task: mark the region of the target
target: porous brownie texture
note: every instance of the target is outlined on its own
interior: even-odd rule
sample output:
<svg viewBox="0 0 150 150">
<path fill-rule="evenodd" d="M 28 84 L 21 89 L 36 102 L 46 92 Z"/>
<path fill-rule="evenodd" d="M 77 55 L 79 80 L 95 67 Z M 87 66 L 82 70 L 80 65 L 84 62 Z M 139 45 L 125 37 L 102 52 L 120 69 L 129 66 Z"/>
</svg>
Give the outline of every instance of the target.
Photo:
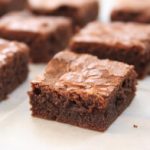
<svg viewBox="0 0 150 150">
<path fill-rule="evenodd" d="M 115 23 L 103 24 L 99 22 L 93 22 L 88 25 L 84 28 L 77 34 L 73 37 L 70 43 L 70 50 L 71 50 L 78 53 L 89 53 L 103 59 L 108 58 L 114 60 L 121 61 L 135 66 L 139 78 L 144 78 L 150 71 L 150 26 L 148 25 L 141 24 L 135 23 L 121 23 L 117 22 Z"/>
<path fill-rule="evenodd" d="M 66 0 L 58 0 L 52 1 L 46 0 L 43 4 L 43 1 L 41 0 L 28 0 L 29 9 L 34 13 L 40 15 L 48 15 L 61 16 L 65 16 L 71 18 L 75 26 L 76 25 L 82 26 L 84 25 L 91 21 L 96 20 L 98 16 L 99 9 L 99 5 L 98 0 L 74 0 L 70 1 Z"/>
<path fill-rule="evenodd" d="M 111 16 L 111 20 L 114 21 L 132 22 L 149 23 L 150 23 L 150 1 L 148 0 L 117 0 L 116 3 L 116 4 L 112 10 Z"/>
<path fill-rule="evenodd" d="M 0 36 L 9 40 L 15 40 L 23 42 L 27 44 L 30 48 L 30 53 L 31 61 L 36 63 L 47 62 L 53 57 L 53 55 L 59 51 L 63 50 L 67 45 L 72 35 L 72 24 L 70 20 L 66 18 L 62 17 L 40 17 L 34 16 L 28 12 L 16 12 L 5 15 L 1 18 L 0 23 Z"/>
<path fill-rule="evenodd" d="M 68 51 L 64 51 L 57 54 L 55 56 L 49 63 L 47 67 L 43 76 L 32 82 L 32 89 L 29 93 L 32 113 L 33 116 L 45 119 L 57 121 L 70 124 L 89 129 L 100 131 L 105 131 L 110 125 L 122 112 L 131 102 L 135 95 L 136 87 L 136 74 L 133 67 L 123 63 L 114 61 L 106 60 L 99 60 L 97 57 L 86 54 L 76 54 Z"/>
<path fill-rule="evenodd" d="M 27 78 L 28 72 L 29 51 L 28 47 L 25 44 L 16 42 L 12 42 L 1 39 L 0 40 L 0 101 L 1 101 L 7 98 L 7 95 L 11 92 L 23 82 Z"/>
</svg>

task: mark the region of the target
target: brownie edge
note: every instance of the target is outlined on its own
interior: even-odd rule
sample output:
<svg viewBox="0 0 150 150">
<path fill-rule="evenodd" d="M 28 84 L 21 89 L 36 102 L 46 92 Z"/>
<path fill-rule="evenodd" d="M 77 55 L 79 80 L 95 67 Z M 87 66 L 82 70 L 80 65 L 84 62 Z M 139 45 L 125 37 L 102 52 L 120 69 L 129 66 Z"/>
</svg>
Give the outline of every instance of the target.
<svg viewBox="0 0 150 150">
<path fill-rule="evenodd" d="M 20 85 L 20 84 L 24 82 L 27 77 L 28 73 L 29 52 L 29 49 L 25 44 L 17 42 L 12 42 L 1 39 L 0 40 L 0 101 L 4 100 L 6 99 L 8 94 L 9 94 Z"/>
<path fill-rule="evenodd" d="M 60 52 L 52 59 L 48 65 L 46 70 L 43 76 L 35 81 L 32 82 L 32 89 L 29 93 L 32 115 L 35 117 L 66 123 L 80 127 L 100 131 L 105 131 L 112 123 L 123 111 L 131 102 L 135 96 L 136 86 L 136 74 L 133 67 L 123 63 L 107 60 L 100 60 L 93 56 L 89 55 L 80 55 L 70 52 Z"/>
</svg>

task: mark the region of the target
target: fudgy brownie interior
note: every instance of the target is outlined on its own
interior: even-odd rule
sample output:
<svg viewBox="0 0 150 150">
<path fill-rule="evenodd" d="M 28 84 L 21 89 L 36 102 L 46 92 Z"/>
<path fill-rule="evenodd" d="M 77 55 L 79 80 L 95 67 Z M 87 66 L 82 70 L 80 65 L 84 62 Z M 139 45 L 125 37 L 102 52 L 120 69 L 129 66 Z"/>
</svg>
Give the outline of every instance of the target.
<svg viewBox="0 0 150 150">
<path fill-rule="evenodd" d="M 67 123 L 81 127 L 95 130 L 102 131 L 106 130 L 110 125 L 130 103 L 135 95 L 136 85 L 136 74 L 132 67 L 122 63 L 105 60 L 99 60 L 93 56 L 87 55 L 80 55 L 74 54 L 70 52 L 63 52 L 55 56 L 47 67 L 44 77 L 36 81 L 32 82 L 32 89 L 29 93 L 30 97 L 30 102 L 32 106 L 32 115 L 38 117 L 51 120 L 55 120 L 61 122 Z M 109 67 L 109 71 L 107 70 Z"/>
<path fill-rule="evenodd" d="M 0 39 L 0 100 L 1 100 L 5 99 L 10 92 L 11 92 L 27 78 L 28 72 L 28 59 L 29 61 L 28 48 L 24 44 L 16 42 L 11 42 L 4 40 Z"/>
</svg>

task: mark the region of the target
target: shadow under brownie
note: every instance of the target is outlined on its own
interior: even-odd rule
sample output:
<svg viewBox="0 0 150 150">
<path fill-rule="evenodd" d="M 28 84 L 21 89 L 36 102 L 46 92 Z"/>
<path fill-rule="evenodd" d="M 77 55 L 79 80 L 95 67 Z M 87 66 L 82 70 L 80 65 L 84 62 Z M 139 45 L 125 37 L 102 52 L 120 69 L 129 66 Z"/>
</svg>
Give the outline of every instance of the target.
<svg viewBox="0 0 150 150">
<path fill-rule="evenodd" d="M 114 21 L 132 22 L 149 23 L 150 23 L 150 1 L 148 0 L 116 0 L 116 4 L 113 9 L 111 15 L 111 20 Z"/>
<path fill-rule="evenodd" d="M 114 61 L 106 60 L 100 60 L 96 57 L 91 55 L 81 54 L 77 54 L 67 51 L 57 53 L 54 57 L 49 63 L 45 71 L 44 75 L 40 78 L 32 82 L 32 89 L 29 93 L 32 113 L 33 116 L 45 119 L 57 121 L 74 125 L 81 127 L 99 131 L 105 131 L 110 125 L 123 111 L 131 102 L 135 95 L 136 87 L 136 74 L 133 67 L 123 63 Z"/>
<path fill-rule="evenodd" d="M 63 50 L 67 45 L 72 35 L 72 24 L 70 20 L 64 17 L 42 17 L 34 16 L 31 14 L 27 12 L 13 12 L 15 13 L 10 13 L 2 17 L 0 21 L 0 37 L 2 37 L 9 40 L 14 40 L 23 42 L 27 44 L 30 48 L 30 53 L 31 61 L 36 63 L 43 62 L 48 62 L 53 56 L 53 55 L 59 51 Z"/>
<path fill-rule="evenodd" d="M 135 70 L 137 71 L 139 79 L 140 78 L 142 78 L 146 76 L 150 71 L 150 26 L 136 23 L 118 23 L 120 22 L 115 23 L 103 24 L 99 22 L 93 22 L 88 25 L 82 29 L 80 31 L 77 35 L 74 36 L 70 43 L 70 49 L 75 52 L 80 53 L 89 53 L 103 59 L 108 58 L 114 60 L 121 61 L 135 66 Z"/>
<path fill-rule="evenodd" d="M 9 93 L 11 92 L 23 82 L 27 78 L 28 72 L 29 51 L 28 47 L 25 45 L 21 43 L 16 42 L 12 42 L 1 39 L 0 40 L 0 101 L 6 98 Z"/>
<path fill-rule="evenodd" d="M 65 16 L 71 18 L 75 26 L 76 25 L 82 26 L 84 25 L 91 21 L 96 20 L 98 16 L 99 9 L 99 5 L 98 0 L 57 0 L 53 1 L 49 0 L 44 1 L 44 3 L 43 4 L 43 0 L 28 0 L 28 6 L 31 11 L 36 14 L 41 15 L 48 15 L 61 16 Z"/>
</svg>

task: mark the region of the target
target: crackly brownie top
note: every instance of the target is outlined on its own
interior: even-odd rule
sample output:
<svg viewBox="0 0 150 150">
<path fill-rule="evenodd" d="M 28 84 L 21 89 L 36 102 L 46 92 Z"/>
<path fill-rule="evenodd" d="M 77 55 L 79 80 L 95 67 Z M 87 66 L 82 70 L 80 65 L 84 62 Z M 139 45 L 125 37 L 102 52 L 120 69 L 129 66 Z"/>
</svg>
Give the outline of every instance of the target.
<svg viewBox="0 0 150 150">
<path fill-rule="evenodd" d="M 28 52 L 28 48 L 25 44 L 18 42 L 13 41 L 13 42 L 8 41 L 3 39 L 0 39 L 0 66 L 7 63 L 7 61 L 9 58 L 13 58 L 11 57 L 16 53 L 21 52 L 26 53 Z"/>
<path fill-rule="evenodd" d="M 76 8 L 80 8 L 85 5 L 91 5 L 89 4 L 94 3 L 96 2 L 97 4 L 97 0 L 52 0 L 54 1 L 49 0 L 45 0 L 43 4 L 43 0 L 28 0 L 29 5 L 32 9 L 41 10 L 45 10 L 52 11 L 61 7 L 67 7 Z"/>
<path fill-rule="evenodd" d="M 145 11 L 149 11 L 150 5 L 150 1 L 148 0 L 116 0 L 115 7 L 118 9 L 123 9 L 135 11 L 140 11 L 141 10 Z"/>
<path fill-rule="evenodd" d="M 29 32 L 45 34 L 53 32 L 57 29 L 63 27 L 68 27 L 70 25 L 71 27 L 71 23 L 70 20 L 64 17 L 50 17 L 38 16 L 34 16 L 27 12 L 14 12 L 6 15 L 0 19 L 0 30 L 12 31 L 16 31 Z"/>
<path fill-rule="evenodd" d="M 54 57 L 49 63 L 46 69 L 44 76 L 36 81 L 33 81 L 33 83 L 40 83 L 43 85 L 47 85 L 53 89 L 65 92 L 71 92 L 86 96 L 87 95 L 93 95 L 96 97 L 104 98 L 109 97 L 112 92 L 120 85 L 123 80 L 127 76 L 130 71 L 133 71 L 133 66 L 130 66 L 126 64 L 120 62 L 107 60 L 100 60 L 96 57 L 91 55 L 85 54 L 76 54 L 72 52 L 66 51 L 56 54 Z"/>
<path fill-rule="evenodd" d="M 72 43 L 77 42 L 97 43 L 110 45 L 111 46 L 128 46 L 126 47 L 139 46 L 143 47 L 147 46 L 148 43 L 149 45 L 150 39 L 150 26 L 148 25 L 143 25 L 136 23 L 118 23 L 120 22 L 115 23 L 103 24 L 99 22 L 92 22 L 84 28 L 72 39 Z"/>
<path fill-rule="evenodd" d="M 148 0 L 116 0 L 116 2 L 114 6 L 115 10 L 122 10 L 134 12 L 136 13 L 141 12 L 148 16 L 150 16 L 150 8 L 149 10 L 150 6 L 150 1 Z"/>
</svg>

